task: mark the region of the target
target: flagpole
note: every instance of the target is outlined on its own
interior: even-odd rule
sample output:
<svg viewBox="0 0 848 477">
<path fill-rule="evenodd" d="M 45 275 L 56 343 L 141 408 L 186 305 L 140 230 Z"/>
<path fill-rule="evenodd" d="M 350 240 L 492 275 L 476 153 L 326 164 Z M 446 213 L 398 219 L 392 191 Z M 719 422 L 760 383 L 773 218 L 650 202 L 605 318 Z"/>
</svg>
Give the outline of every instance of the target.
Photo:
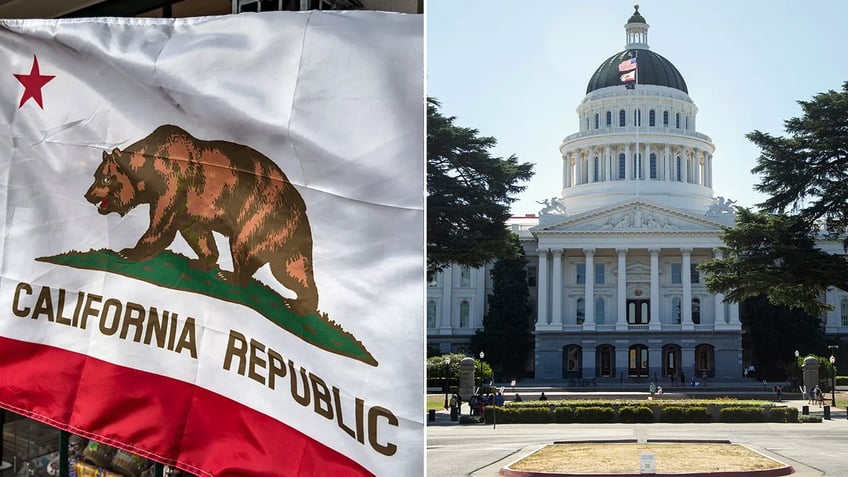
<svg viewBox="0 0 848 477">
<path fill-rule="evenodd" d="M 638 168 L 636 172 L 636 181 L 635 194 L 638 199 L 639 196 L 639 186 L 643 170 L 643 166 L 641 152 L 639 146 L 639 131 L 641 124 L 641 110 L 639 107 L 638 100 L 637 98 L 636 119 L 635 123 L 636 129 L 636 157 L 640 159 L 636 161 Z M 634 87 L 633 90 L 635 96 L 638 89 L 638 49 L 634 53 L 634 58 L 637 59 L 635 71 Z"/>
</svg>

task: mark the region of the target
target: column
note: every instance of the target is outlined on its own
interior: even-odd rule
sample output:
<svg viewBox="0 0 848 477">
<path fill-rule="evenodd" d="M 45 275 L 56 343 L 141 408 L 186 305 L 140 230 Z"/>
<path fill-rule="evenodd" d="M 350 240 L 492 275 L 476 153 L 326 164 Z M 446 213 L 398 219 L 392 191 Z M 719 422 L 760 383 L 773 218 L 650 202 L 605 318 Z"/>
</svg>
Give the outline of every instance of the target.
<svg viewBox="0 0 848 477">
<path fill-rule="evenodd" d="M 610 147 L 607 143 L 604 148 L 605 174 L 605 180 L 609 181 L 612 180 L 612 163 L 610 151 Z"/>
<path fill-rule="evenodd" d="M 630 151 L 630 145 L 629 143 L 625 145 L 625 180 L 630 180 L 632 176 L 631 167 L 632 159 Z"/>
<path fill-rule="evenodd" d="M 688 183 L 688 173 L 689 151 L 682 147 L 681 156 L 681 171 L 680 173 L 681 181 Z"/>
<path fill-rule="evenodd" d="M 729 325 L 733 325 L 733 329 L 741 329 L 741 324 L 739 318 L 739 303 L 731 303 L 728 305 L 729 309 Z"/>
<path fill-rule="evenodd" d="M 556 326 L 562 326 L 562 292 L 563 288 L 562 279 L 562 249 L 552 249 L 553 260 L 552 267 L 553 282 L 552 305 L 552 310 L 551 325 Z"/>
<path fill-rule="evenodd" d="M 672 166 L 671 162 L 672 162 L 671 156 L 670 145 L 666 142 L 664 150 L 665 157 L 663 163 L 664 161 L 665 170 L 663 174 L 663 179 L 669 181 L 667 180 L 672 180 Z"/>
<path fill-rule="evenodd" d="M 642 176 L 644 180 L 650 179 L 650 144 L 646 142 L 645 145 L 642 164 L 643 172 Z"/>
<path fill-rule="evenodd" d="M 841 310 L 836 298 L 834 287 L 828 287 L 825 294 L 825 303 L 832 306 L 834 308 L 827 312 L 825 326 L 827 332 L 833 332 L 832 328 L 838 328 L 841 324 Z"/>
<path fill-rule="evenodd" d="M 486 278 L 488 274 L 485 265 L 481 267 L 473 269 L 473 272 L 476 276 L 472 282 L 475 290 L 475 295 L 472 312 L 470 318 L 470 322 L 473 329 L 482 329 L 483 325 L 483 317 L 486 311 L 485 309 L 486 287 Z M 483 310 L 478 313 L 475 310 Z"/>
<path fill-rule="evenodd" d="M 627 330 L 627 321 L 626 316 L 627 312 L 626 305 L 626 254 L 629 249 L 624 248 L 616 250 L 618 258 L 617 265 L 617 316 L 616 329 L 623 330 Z"/>
<path fill-rule="evenodd" d="M 548 323 L 547 303 L 548 301 L 548 274 L 547 265 L 548 261 L 547 257 L 548 249 L 538 249 L 539 261 L 537 282 L 538 288 L 538 317 L 537 324 L 543 326 Z"/>
<path fill-rule="evenodd" d="M 594 297 L 594 288 L 595 274 L 593 257 L 595 252 L 595 248 L 587 248 L 583 250 L 585 256 L 585 267 L 586 269 L 584 301 L 585 300 L 585 318 L 583 330 L 595 330 Z"/>
<path fill-rule="evenodd" d="M 651 330 L 661 330 L 661 325 L 659 309 L 659 280 L 658 276 L 659 270 L 659 262 L 658 260 L 660 249 L 656 248 L 649 248 L 650 258 L 650 322 L 649 322 Z"/>
<path fill-rule="evenodd" d="M 562 157 L 563 159 L 563 167 L 562 188 L 565 189 L 570 187 L 570 169 L 571 171 L 570 163 L 570 155 L 567 151 Z"/>
<path fill-rule="evenodd" d="M 681 248 L 682 257 L 681 272 L 681 279 L 683 291 L 683 296 L 681 302 L 682 325 L 684 329 L 695 329 L 692 322 L 691 309 L 692 296 L 691 289 L 691 258 L 692 248 Z"/>
<path fill-rule="evenodd" d="M 725 307 L 724 301 L 725 295 L 721 293 L 717 293 L 714 297 L 714 322 L 716 327 L 726 324 L 725 311 L 724 307 Z M 714 259 L 721 260 L 723 257 L 723 252 L 719 249 L 713 249 Z"/>
<path fill-rule="evenodd" d="M 694 169 L 693 174 L 693 182 L 696 184 L 701 185 L 700 168 L 700 150 L 696 149 L 693 152 L 693 165 Z"/>
<path fill-rule="evenodd" d="M 441 322 L 440 326 L 444 331 L 440 334 L 449 334 L 452 327 L 451 321 L 452 303 L 452 277 L 454 268 L 453 266 L 449 266 L 441 272 L 442 282 L 442 294 L 440 310 L 441 312 Z"/>
<path fill-rule="evenodd" d="M 592 183 L 594 180 L 595 169 L 594 152 L 591 148 L 587 153 L 587 183 Z"/>
</svg>

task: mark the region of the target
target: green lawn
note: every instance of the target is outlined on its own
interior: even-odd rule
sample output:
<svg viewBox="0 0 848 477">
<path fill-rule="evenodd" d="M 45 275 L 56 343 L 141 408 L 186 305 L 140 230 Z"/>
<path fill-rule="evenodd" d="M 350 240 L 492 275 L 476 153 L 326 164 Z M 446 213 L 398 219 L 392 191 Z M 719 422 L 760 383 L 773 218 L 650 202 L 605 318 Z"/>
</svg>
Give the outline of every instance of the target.
<svg viewBox="0 0 848 477">
<path fill-rule="evenodd" d="M 426 402 L 426 410 L 433 409 L 440 410 L 444 409 L 444 396 L 438 396 L 428 395 Z"/>
</svg>

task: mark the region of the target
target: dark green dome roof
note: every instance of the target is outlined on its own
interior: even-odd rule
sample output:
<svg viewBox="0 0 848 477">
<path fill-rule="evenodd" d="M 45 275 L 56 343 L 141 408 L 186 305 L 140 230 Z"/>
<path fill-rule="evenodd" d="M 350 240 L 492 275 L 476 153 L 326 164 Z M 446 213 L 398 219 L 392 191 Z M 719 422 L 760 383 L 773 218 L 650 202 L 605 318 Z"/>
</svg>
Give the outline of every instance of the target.
<svg viewBox="0 0 848 477">
<path fill-rule="evenodd" d="M 636 55 L 638 67 L 638 84 L 645 84 L 669 87 L 688 93 L 686 84 L 681 74 L 671 62 L 662 56 L 646 49 L 624 50 L 610 57 L 599 66 L 589 81 L 586 92 L 587 94 L 595 90 L 612 86 L 620 86 L 624 89 L 624 83 L 621 82 L 620 77 L 623 73 L 618 71 L 618 65 L 624 60 Z"/>
</svg>

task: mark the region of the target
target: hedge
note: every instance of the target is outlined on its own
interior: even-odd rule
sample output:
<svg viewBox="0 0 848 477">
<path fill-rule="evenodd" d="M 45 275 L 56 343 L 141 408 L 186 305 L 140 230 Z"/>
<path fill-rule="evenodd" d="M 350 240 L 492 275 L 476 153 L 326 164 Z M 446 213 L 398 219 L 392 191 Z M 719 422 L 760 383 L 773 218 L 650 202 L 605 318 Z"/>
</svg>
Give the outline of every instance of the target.
<svg viewBox="0 0 848 477">
<path fill-rule="evenodd" d="M 553 419 L 555 423 L 575 423 L 575 409 L 570 407 L 560 407 L 555 409 Z"/>
<path fill-rule="evenodd" d="M 587 407 L 574 408 L 574 423 L 608 423 L 613 421 L 616 415 L 615 410 L 611 407 L 595 407 L 587 406 Z"/>
<path fill-rule="evenodd" d="M 798 422 L 798 418 L 799 412 L 797 408 L 793 407 L 775 407 L 771 408 L 767 419 L 771 422 L 791 422 L 793 423 Z"/>
<path fill-rule="evenodd" d="M 706 407 L 694 406 L 668 406 L 663 408 L 662 412 L 661 421 L 669 423 L 706 423 L 711 422 L 712 418 Z"/>
<path fill-rule="evenodd" d="M 738 423 L 743 422 L 762 422 L 766 420 L 766 415 L 762 409 L 735 407 L 728 407 L 720 410 L 720 420 L 724 422 L 734 422 Z"/>
<path fill-rule="evenodd" d="M 645 406 L 628 406 L 619 408 L 618 421 L 624 423 L 651 423 L 655 421 L 654 411 L 650 408 Z"/>
</svg>

